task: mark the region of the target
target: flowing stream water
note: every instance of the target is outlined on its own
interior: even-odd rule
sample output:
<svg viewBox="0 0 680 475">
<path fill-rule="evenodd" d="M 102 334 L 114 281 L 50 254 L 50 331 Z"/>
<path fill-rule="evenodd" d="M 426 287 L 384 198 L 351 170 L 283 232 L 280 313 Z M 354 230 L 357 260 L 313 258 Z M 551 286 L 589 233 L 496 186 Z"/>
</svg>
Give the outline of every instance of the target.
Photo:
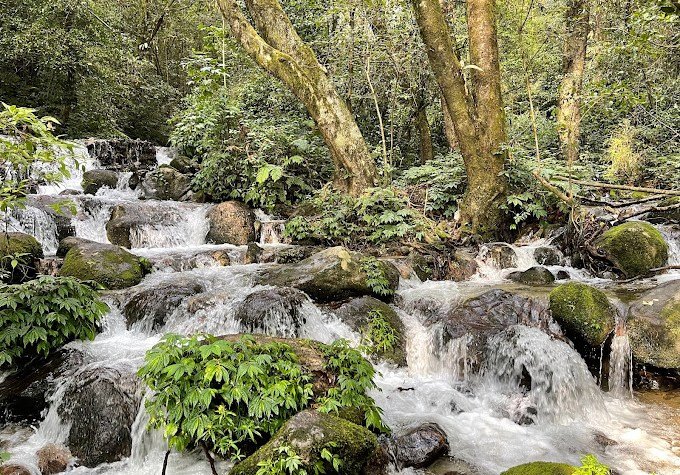
<svg viewBox="0 0 680 475">
<path fill-rule="evenodd" d="M 515 324 L 489 340 L 483 367 L 474 372 L 469 359 L 470 335 L 446 341 L 440 324 L 432 323 L 431 315 L 445 313 L 464 299 L 492 288 L 508 286 L 507 273 L 536 265 L 534 250 L 550 243 L 542 240 L 512 247 L 518 256 L 515 269 L 499 269 L 488 257 L 488 249 L 482 249 L 478 257 L 479 272 L 467 283 L 420 281 L 416 278 L 402 279 L 394 307 L 406 327 L 408 367 L 397 368 L 384 364 L 377 365 L 379 390 L 372 394 L 384 412 L 385 420 L 396 434 L 419 423 L 436 422 L 447 432 L 452 460 L 443 460 L 431 471 L 406 469 L 399 473 L 444 473 L 463 460 L 478 470 L 460 473 L 497 474 L 514 465 L 539 460 L 578 464 L 581 457 L 590 452 L 622 474 L 680 474 L 680 427 L 674 424 L 680 409 L 642 402 L 632 395 L 630 346 L 623 324 L 618 326 L 611 347 L 608 391 L 603 391 L 579 354 L 570 345 L 536 328 Z M 103 321 L 103 331 L 92 341 L 69 344 L 84 353 L 83 367 L 139 368 L 145 352 L 167 332 L 187 334 L 199 331 L 217 334 L 235 333 L 244 330 L 234 316 L 235 309 L 249 294 L 267 287 L 253 285 L 253 274 L 262 264 L 242 264 L 246 247 L 205 244 L 208 205 L 160 201 L 141 201 L 128 185 L 124 174 L 116 189 L 101 189 L 96 196 L 75 195 L 58 197 L 73 200 L 78 210 L 72 220 L 77 236 L 108 243 L 105 228 L 113 205 L 135 206 L 143 212 L 158 215 L 159 219 L 139 227 L 133 237 L 131 252 L 152 259 L 155 270 L 137 286 L 107 297 L 112 309 Z M 205 303 L 197 308 L 187 298 L 176 307 L 160 329 L 144 319 L 128 328 L 121 312 L 121 302 L 138 292 L 182 281 L 198 282 L 204 287 Z M 70 376 L 57 383 L 41 423 L 29 429 L 6 428 L 0 434 L 7 442 L 14 462 L 23 464 L 38 474 L 34 452 L 48 442 L 64 443 L 69 428 L 58 413 Z M 133 424 L 132 453 L 128 459 L 94 468 L 76 467 L 72 473 L 123 474 L 159 474 L 166 446 L 160 434 L 146 431 L 148 417 L 142 405 Z M 300 336 L 329 342 L 342 337 L 356 343 L 360 338 L 325 308 L 306 300 L 301 307 L 304 323 L 296 335 L 286 313 L 272 309 L 263 328 L 266 333 L 280 336 Z M 50 214 L 31 206 L 12 219 L 9 226 L 33 234 L 43 243 L 46 253 L 54 253 L 58 244 L 56 224 Z M 201 454 L 171 454 L 167 473 L 210 474 L 210 468 Z M 263 246 L 281 246 L 280 221 L 272 222 L 261 213 Z M 548 268 L 566 271 L 571 278 L 605 286 L 607 282 L 565 265 Z M 680 240 L 669 230 L 663 230 L 671 246 L 671 263 L 680 263 Z M 216 250 L 228 253 L 232 265 L 223 266 L 209 255 Z M 81 172 L 75 172 L 63 187 L 80 191 Z M 531 377 L 531 391 L 522 390 L 517 383 L 527 371 Z M 167 149 L 157 149 L 158 162 L 167 163 L 171 159 Z M 81 162 L 89 169 L 98 165 L 82 153 Z M 59 188 L 41 188 L 41 195 L 58 195 Z M 518 423 L 530 407 L 534 410 L 528 420 Z M 680 273 L 670 273 L 662 279 L 680 279 Z M 218 467 L 224 473 L 230 465 L 224 462 Z"/>
</svg>

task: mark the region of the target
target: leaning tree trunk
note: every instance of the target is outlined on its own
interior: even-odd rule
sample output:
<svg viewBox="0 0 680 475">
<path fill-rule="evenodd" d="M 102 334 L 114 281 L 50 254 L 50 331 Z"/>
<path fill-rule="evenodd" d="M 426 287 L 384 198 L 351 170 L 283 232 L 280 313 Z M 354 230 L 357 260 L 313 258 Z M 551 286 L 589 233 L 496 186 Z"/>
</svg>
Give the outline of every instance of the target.
<svg viewBox="0 0 680 475">
<path fill-rule="evenodd" d="M 501 95 L 499 63 L 494 0 L 467 0 L 468 31 L 471 63 L 471 82 L 468 93 L 460 61 L 456 54 L 451 34 L 438 0 L 412 0 L 416 18 L 427 52 L 430 64 L 443 96 L 447 111 L 452 119 L 459 149 L 463 157 L 467 175 L 467 188 L 460 207 L 460 224 L 470 226 L 471 231 L 487 238 L 498 237 L 504 228 L 505 216 L 501 208 L 507 192 L 507 184 L 503 172 L 507 154 L 503 146 L 506 139 L 505 130 L 505 120 Z"/>
<path fill-rule="evenodd" d="M 563 48 L 563 76 L 559 89 L 559 100 L 557 112 L 557 125 L 562 153 L 567 162 L 572 163 L 578 160 L 580 144 L 581 100 L 583 79 L 586 61 L 587 39 L 589 32 L 589 0 L 569 0 L 565 17 L 566 25 L 566 33 Z"/>
<path fill-rule="evenodd" d="M 335 185 L 340 189 L 355 195 L 374 185 L 377 175 L 376 165 L 352 114 L 319 63 L 313 50 L 303 42 L 277 0 L 246 0 L 246 7 L 256 26 L 251 25 L 236 0 L 219 0 L 219 5 L 224 17 L 229 24 L 233 35 L 241 44 L 248 54 L 256 60 L 259 65 L 283 82 L 305 106 L 317 125 L 331 153 L 335 168 Z"/>
</svg>

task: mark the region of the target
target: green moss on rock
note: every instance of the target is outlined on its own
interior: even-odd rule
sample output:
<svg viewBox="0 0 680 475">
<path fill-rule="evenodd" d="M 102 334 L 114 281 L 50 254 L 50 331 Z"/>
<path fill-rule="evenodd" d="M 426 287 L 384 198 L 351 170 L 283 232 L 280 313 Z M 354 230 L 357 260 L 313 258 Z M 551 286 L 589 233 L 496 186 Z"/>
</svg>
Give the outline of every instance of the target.
<svg viewBox="0 0 680 475">
<path fill-rule="evenodd" d="M 502 473 L 501 475 L 572 475 L 578 468 L 567 464 L 548 462 L 533 462 L 514 467 Z"/>
<path fill-rule="evenodd" d="M 38 260 L 44 257 L 41 244 L 32 236 L 28 234 L 17 232 L 0 233 L 0 270 L 8 274 L 6 281 L 10 283 L 20 283 L 28 279 L 35 277 Z M 16 268 L 12 268 L 11 262 L 18 256 L 22 265 Z"/>
<path fill-rule="evenodd" d="M 646 274 L 650 269 L 663 266 L 668 258 L 668 246 L 660 232 L 649 223 L 644 222 L 630 221 L 607 230 L 594 244 L 605 258 L 613 264 L 627 277 L 632 277 Z"/>
<path fill-rule="evenodd" d="M 615 322 L 615 310 L 603 292 L 586 284 L 572 282 L 561 285 L 552 291 L 549 296 L 551 313 L 555 319 L 563 327 L 570 338 L 586 343 L 592 346 L 599 346 L 614 328 Z"/>
</svg>

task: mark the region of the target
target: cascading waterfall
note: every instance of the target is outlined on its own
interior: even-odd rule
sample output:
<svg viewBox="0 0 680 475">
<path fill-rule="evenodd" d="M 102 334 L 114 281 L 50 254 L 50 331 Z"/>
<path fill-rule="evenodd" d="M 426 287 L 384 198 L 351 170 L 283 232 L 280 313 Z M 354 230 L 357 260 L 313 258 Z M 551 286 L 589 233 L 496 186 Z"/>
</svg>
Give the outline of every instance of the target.
<svg viewBox="0 0 680 475">
<path fill-rule="evenodd" d="M 32 206 L 28 206 L 23 209 L 18 209 L 14 211 L 9 219 L 8 230 L 22 232 L 33 235 L 42 245 L 45 254 L 55 254 L 59 243 L 57 225 L 52 217 L 45 210 Z"/>
</svg>

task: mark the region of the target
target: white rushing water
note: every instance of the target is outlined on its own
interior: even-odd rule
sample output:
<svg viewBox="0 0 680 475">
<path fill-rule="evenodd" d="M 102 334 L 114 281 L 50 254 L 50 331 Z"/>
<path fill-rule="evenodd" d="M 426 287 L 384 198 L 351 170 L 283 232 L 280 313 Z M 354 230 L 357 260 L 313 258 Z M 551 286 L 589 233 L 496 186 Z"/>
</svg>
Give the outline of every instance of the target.
<svg viewBox="0 0 680 475">
<path fill-rule="evenodd" d="M 480 250 L 478 274 L 469 282 L 420 282 L 417 278 L 403 279 L 394 306 L 406 328 L 407 368 L 378 364 L 377 389 L 372 394 L 384 412 L 385 420 L 397 434 L 419 423 L 436 422 L 446 431 L 450 445 L 450 455 L 475 466 L 481 475 L 495 475 L 514 465 L 539 460 L 578 464 L 584 454 L 592 453 L 624 475 L 680 473 L 680 428 L 673 424 L 680 414 L 669 407 L 643 403 L 631 396 L 631 349 L 625 330 L 615 332 L 611 346 L 608 393 L 601 389 L 577 352 L 569 344 L 536 328 L 516 324 L 492 336 L 483 350 L 480 370 L 471 355 L 472 337 L 446 338 L 441 318 L 470 296 L 506 284 L 509 272 L 536 266 L 535 249 L 551 245 L 544 239 L 518 246 L 511 246 L 516 256 L 513 266 L 502 270 L 490 256 L 489 247 Z M 158 201 L 140 201 L 127 185 L 128 176 L 123 175 L 116 190 L 102 190 L 94 197 L 74 196 L 77 212 L 72 221 L 78 236 L 107 243 L 106 224 L 115 205 L 126 206 L 156 217 L 132 229 L 132 252 L 151 259 L 155 270 L 137 286 L 110 296 L 111 311 L 105 318 L 102 331 L 92 342 L 74 342 L 68 346 L 83 352 L 82 368 L 114 368 L 131 371 L 142 365 L 144 354 L 167 332 L 189 334 L 194 332 L 233 333 L 245 330 L 237 311 L 252 293 L 271 291 L 271 287 L 255 285 L 253 275 L 264 265 L 244 264 L 245 247 L 206 244 L 208 205 Z M 306 337 L 328 343 L 342 337 L 356 344 L 361 339 L 330 310 L 303 299 L 295 315 L 282 306 L 272 305 L 263 315 L 259 330 L 270 335 Z M 58 413 L 72 375 L 57 382 L 43 421 L 35 428 L 0 432 L 0 439 L 7 440 L 12 459 L 37 473 L 35 451 L 49 442 L 64 443 L 69 429 Z M 132 427 L 132 450 L 130 458 L 93 468 L 77 467 L 72 473 L 152 475 L 159 474 L 167 445 L 159 433 L 146 431 L 148 416 L 142 404 Z M 128 327 L 123 313 L 125 303 L 141 292 L 170 287 L 178 289 L 198 284 L 200 291 L 183 299 L 168 312 L 161 324 L 145 318 Z M 30 210 L 21 228 L 41 239 L 48 254 L 56 250 L 56 226 L 50 216 Z M 210 469 L 201 453 L 171 454 L 167 473 L 210 474 Z M 280 222 L 260 213 L 262 244 L 282 244 Z M 564 270 L 574 279 L 603 283 L 567 265 L 547 266 L 552 271 Z M 680 262 L 678 237 L 663 229 L 671 243 L 671 261 Z M 169 149 L 157 148 L 158 163 L 169 163 L 172 154 Z M 406 468 L 401 475 L 430 473 Z M 217 470 L 225 474 L 230 464 L 221 462 Z M 81 189 L 74 176 L 67 188 Z M 56 189 L 44 189 L 43 194 L 57 194 Z"/>
</svg>

